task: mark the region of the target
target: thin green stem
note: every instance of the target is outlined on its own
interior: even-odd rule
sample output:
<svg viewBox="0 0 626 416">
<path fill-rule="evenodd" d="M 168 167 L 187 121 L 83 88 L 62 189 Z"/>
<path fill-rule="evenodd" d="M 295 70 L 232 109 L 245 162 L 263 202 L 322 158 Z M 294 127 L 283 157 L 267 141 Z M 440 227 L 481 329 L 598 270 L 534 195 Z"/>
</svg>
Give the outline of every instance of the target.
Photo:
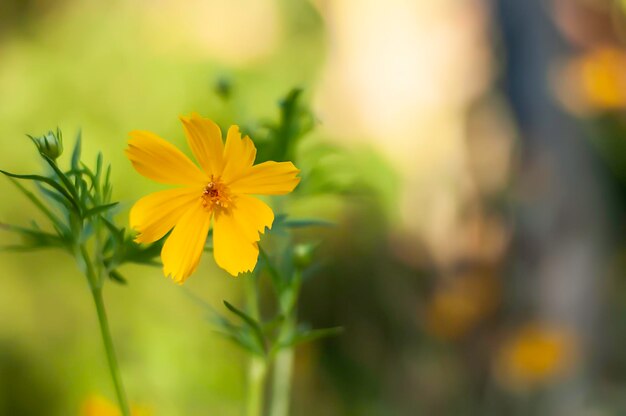
<svg viewBox="0 0 626 416">
<path fill-rule="evenodd" d="M 88 279 L 97 313 L 100 330 L 107 358 L 107 361 L 114 386 L 119 406 L 123 416 L 131 416 L 129 407 L 124 388 L 109 327 L 108 320 L 102 294 L 102 277 L 100 271 L 102 267 L 95 267 L 89 255 L 89 253 L 85 245 L 80 245 L 80 249 L 81 259 L 83 263 L 84 271 Z"/>
<path fill-rule="evenodd" d="M 248 377 L 247 405 L 246 416 L 262 416 L 264 409 L 265 383 L 267 372 L 267 361 L 265 357 L 256 355 L 252 355 L 249 360 Z M 258 303 L 258 296 L 256 283 L 257 275 L 251 274 L 245 277 L 246 302 L 249 316 L 258 321 L 260 315 Z"/>
<path fill-rule="evenodd" d="M 299 271 L 296 271 L 292 280 L 285 290 L 286 299 L 282 306 L 282 312 L 285 317 L 279 331 L 277 351 L 274 362 L 272 386 L 272 395 L 270 411 L 270 416 L 287 416 L 289 412 L 294 355 L 294 348 L 290 341 L 293 337 L 296 329 L 297 317 L 297 305 L 301 283 L 301 275 Z"/>
<path fill-rule="evenodd" d="M 267 369 L 267 364 L 265 358 L 257 355 L 251 355 L 249 363 L 248 380 L 247 405 L 246 416 L 263 416 L 264 402 L 265 384 Z"/>
<path fill-rule="evenodd" d="M 281 349 L 277 352 L 274 363 L 272 386 L 272 395 L 270 411 L 270 416 L 287 416 L 289 413 L 289 409 L 291 389 L 291 381 L 293 369 L 294 349 L 291 345 Z M 289 319 L 284 322 L 283 329 L 285 332 L 292 333 L 295 326 L 294 319 Z"/>
<path fill-rule="evenodd" d="M 123 416 L 130 416 L 130 411 L 122 381 L 109 327 L 107 316 L 102 296 L 102 288 L 94 288 L 92 292 L 93 297 L 96 308 L 102 337 L 107 357 L 109 368 L 114 385 L 119 405 Z"/>
</svg>

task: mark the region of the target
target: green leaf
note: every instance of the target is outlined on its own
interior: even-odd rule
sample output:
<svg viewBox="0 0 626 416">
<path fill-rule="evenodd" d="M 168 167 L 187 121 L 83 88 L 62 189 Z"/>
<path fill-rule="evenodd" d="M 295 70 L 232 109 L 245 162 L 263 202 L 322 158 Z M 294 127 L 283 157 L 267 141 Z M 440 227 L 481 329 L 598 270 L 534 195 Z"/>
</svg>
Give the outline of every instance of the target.
<svg viewBox="0 0 626 416">
<path fill-rule="evenodd" d="M 232 323 L 214 310 L 209 306 L 203 303 L 203 304 L 209 313 L 209 321 L 216 327 L 213 331 L 229 339 L 241 347 L 255 354 L 263 356 L 265 353 L 263 346 L 259 344 L 257 340 L 250 333 L 247 328 L 243 328 Z"/>
<path fill-rule="evenodd" d="M 262 350 L 265 351 L 266 346 L 264 337 L 263 332 L 257 321 L 233 305 L 228 302 L 229 301 L 224 300 L 223 302 L 227 309 L 229 310 L 243 320 L 246 325 L 251 329 L 253 334 Z"/>
<path fill-rule="evenodd" d="M 280 344 L 280 348 L 291 347 L 300 344 L 313 341 L 319 339 L 328 337 L 335 336 L 343 332 L 343 327 L 333 327 L 329 328 L 312 330 L 302 330 L 297 332 L 292 338 L 285 342 Z"/>
<path fill-rule="evenodd" d="M 68 192 L 68 191 L 59 184 L 50 178 L 39 175 L 24 175 L 14 174 L 0 169 L 0 173 L 13 178 L 21 179 L 32 180 L 40 182 L 45 183 L 50 186 L 56 190 L 66 198 L 76 210 L 80 211 L 80 209 L 76 202 Z"/>
<path fill-rule="evenodd" d="M 108 275 L 111 279 L 117 283 L 125 285 L 127 284 L 127 280 L 117 271 L 116 270 L 113 270 L 109 271 Z"/>
<path fill-rule="evenodd" d="M 124 228 L 118 229 L 117 226 L 107 219 L 106 218 L 102 218 L 103 222 L 110 232 L 113 237 L 114 237 L 120 246 L 124 243 L 124 234 L 125 230 Z"/>
<path fill-rule="evenodd" d="M 109 164 L 106 171 L 105 176 L 104 183 L 102 189 L 102 200 L 106 202 L 110 200 L 112 192 L 112 187 L 110 181 L 111 169 L 111 165 Z"/>
<path fill-rule="evenodd" d="M 65 247 L 63 240 L 56 235 L 36 229 L 31 229 L 8 224 L 0 223 L 0 228 L 12 232 L 19 234 L 23 238 L 25 243 L 23 247 L 25 250 L 38 248 L 55 247 Z"/>
<path fill-rule="evenodd" d="M 62 182 L 65 187 L 69 192 L 75 202 L 74 206 L 75 205 L 79 213 L 82 211 L 77 203 L 81 201 L 80 200 L 76 187 L 69 179 L 61 170 L 53 159 L 44 154 L 41 154 L 44 159 L 51 167 L 57 175 Z"/>
<path fill-rule="evenodd" d="M 262 331 L 266 334 L 267 334 L 275 329 L 281 324 L 285 321 L 285 315 L 283 314 L 279 314 L 275 316 L 275 317 L 268 321 L 263 323 L 262 326 Z"/>
<path fill-rule="evenodd" d="M 50 210 L 47 207 L 37 196 L 28 190 L 12 177 L 9 177 L 9 180 L 42 212 L 55 226 L 61 228 L 61 229 L 65 227 L 62 221 Z"/>
<path fill-rule="evenodd" d="M 84 217 L 87 218 L 99 214 L 108 210 L 118 205 L 120 203 L 116 202 L 111 203 L 97 206 L 90 209 L 85 212 Z"/>
<path fill-rule="evenodd" d="M 333 227 L 337 225 L 332 222 L 324 220 L 318 219 L 286 219 L 278 224 L 276 224 L 283 227 L 292 228 L 320 227 Z"/>
<path fill-rule="evenodd" d="M 277 293 L 281 292 L 280 288 L 285 284 L 284 280 L 282 276 L 269 257 L 264 249 L 259 245 L 258 248 L 259 248 L 260 258 L 262 261 L 257 264 L 257 267 L 260 271 L 262 267 L 266 268 L 270 276 L 273 285 Z"/>
<path fill-rule="evenodd" d="M 65 197 L 54 190 L 46 187 L 41 183 L 36 181 L 35 184 L 38 190 L 42 195 L 49 203 L 62 208 L 64 214 L 66 209 L 67 210 L 73 211 L 74 207 Z"/>
<path fill-rule="evenodd" d="M 80 162 L 82 146 L 82 132 L 80 129 L 77 134 L 77 136 L 71 159 L 71 165 L 72 169 L 77 170 L 80 168 Z"/>
<path fill-rule="evenodd" d="M 213 327 L 213 332 L 218 333 L 246 350 L 256 355 L 265 356 L 265 351 L 251 334 L 248 327 L 242 327 L 234 324 L 213 309 L 209 304 L 199 297 L 185 288 L 183 288 L 184 293 L 207 312 L 208 320 Z"/>
<path fill-rule="evenodd" d="M 257 343 L 243 331 L 239 332 L 228 332 L 214 329 L 213 332 L 223 336 L 236 344 L 246 350 L 253 354 L 261 356 L 265 356 L 265 351 L 259 347 Z"/>
<path fill-rule="evenodd" d="M 98 203 L 102 203 L 103 199 L 101 192 L 101 179 L 103 163 L 103 156 L 101 152 L 98 152 L 96 163 L 96 170 L 94 184 L 95 198 Z"/>
</svg>

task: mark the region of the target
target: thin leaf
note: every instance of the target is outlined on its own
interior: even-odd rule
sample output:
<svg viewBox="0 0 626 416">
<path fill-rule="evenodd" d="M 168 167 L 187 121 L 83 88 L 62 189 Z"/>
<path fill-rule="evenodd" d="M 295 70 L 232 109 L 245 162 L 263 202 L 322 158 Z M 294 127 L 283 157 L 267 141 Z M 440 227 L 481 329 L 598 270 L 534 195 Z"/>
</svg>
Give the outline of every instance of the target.
<svg viewBox="0 0 626 416">
<path fill-rule="evenodd" d="M 64 227 L 62 222 L 53 212 L 49 210 L 43 202 L 34 194 L 21 185 L 18 181 L 11 177 L 8 179 L 41 211 L 55 226 L 62 228 Z"/>
<path fill-rule="evenodd" d="M 291 220 L 286 220 L 279 225 L 291 228 L 318 227 L 333 227 L 337 225 L 329 221 L 317 219 L 289 219 Z"/>
<path fill-rule="evenodd" d="M 0 169 L 0 173 L 13 178 L 21 179 L 32 180 L 45 183 L 52 187 L 65 197 L 72 205 L 75 208 L 80 211 L 79 207 L 67 190 L 50 178 L 39 175 L 24 175 L 14 174 Z"/>
<path fill-rule="evenodd" d="M 77 134 L 77 136 L 71 159 L 71 165 L 72 169 L 77 170 L 78 170 L 80 166 L 79 161 L 80 163 L 82 144 L 82 132 L 80 129 Z"/>
<path fill-rule="evenodd" d="M 228 302 L 229 301 L 224 300 L 223 302 L 227 309 L 228 309 L 240 318 L 249 326 L 259 345 L 264 351 L 266 347 L 264 336 L 262 330 L 257 321 L 233 305 Z"/>
<path fill-rule="evenodd" d="M 265 351 L 261 349 L 256 342 L 247 336 L 245 332 L 241 333 L 232 333 L 213 329 L 213 333 L 214 332 L 230 340 L 239 346 L 248 351 L 254 354 L 261 356 L 265 356 Z"/>
<path fill-rule="evenodd" d="M 337 335 L 343 332 L 343 327 L 331 327 L 333 328 L 318 329 L 314 330 L 302 331 L 295 334 L 291 339 L 284 343 L 281 343 L 280 347 L 291 347 L 300 344 L 313 341 L 319 339 Z"/>
<path fill-rule="evenodd" d="M 284 284 L 283 278 L 278 271 L 271 261 L 269 257 L 263 248 L 259 245 L 258 247 L 261 258 L 263 260 L 263 264 L 267 269 L 269 273 L 276 290 L 279 291 L 278 289 Z"/>
<path fill-rule="evenodd" d="M 116 270 L 113 270 L 109 271 L 108 275 L 111 279 L 117 283 L 125 285 L 127 284 L 127 280 L 117 271 Z"/>
<path fill-rule="evenodd" d="M 53 159 L 44 154 L 40 154 L 49 165 L 50 165 L 71 195 L 76 203 L 80 201 L 80 199 L 76 187 L 69 179 L 61 170 Z M 81 213 L 81 210 L 77 204 L 76 206 Z"/>
<path fill-rule="evenodd" d="M 90 209 L 85 212 L 84 217 L 87 218 L 99 214 L 108 210 L 118 205 L 118 202 L 115 202 L 111 203 L 97 206 Z"/>
<path fill-rule="evenodd" d="M 3 230 L 14 232 L 21 235 L 26 241 L 34 243 L 32 247 L 49 246 L 63 246 L 63 241 L 56 235 L 36 229 L 31 229 L 4 223 L 0 223 L 0 228 L 5 229 Z"/>
</svg>

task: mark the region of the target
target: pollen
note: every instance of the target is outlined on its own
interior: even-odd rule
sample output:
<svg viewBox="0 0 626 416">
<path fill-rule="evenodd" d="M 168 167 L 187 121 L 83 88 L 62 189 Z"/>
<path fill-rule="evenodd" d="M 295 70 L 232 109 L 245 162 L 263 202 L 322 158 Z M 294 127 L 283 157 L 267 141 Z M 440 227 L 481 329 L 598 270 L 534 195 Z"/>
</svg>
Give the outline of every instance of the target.
<svg viewBox="0 0 626 416">
<path fill-rule="evenodd" d="M 227 209 L 231 204 L 231 199 L 227 187 L 220 180 L 220 178 L 215 178 L 212 174 L 211 179 L 203 189 L 201 198 L 203 207 L 209 211 L 217 209 Z"/>
</svg>

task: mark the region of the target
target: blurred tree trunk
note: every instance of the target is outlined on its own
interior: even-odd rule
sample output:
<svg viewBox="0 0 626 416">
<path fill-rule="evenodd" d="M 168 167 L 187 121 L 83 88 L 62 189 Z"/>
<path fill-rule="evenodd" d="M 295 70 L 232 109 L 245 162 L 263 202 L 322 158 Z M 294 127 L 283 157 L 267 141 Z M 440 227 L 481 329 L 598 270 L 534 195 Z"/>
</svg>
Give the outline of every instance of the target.
<svg viewBox="0 0 626 416">
<path fill-rule="evenodd" d="M 600 305 L 599 296 L 605 270 L 603 257 L 608 239 L 608 228 L 605 221 L 608 202 L 602 190 L 601 175 L 580 124 L 561 110 L 551 94 L 549 78 L 557 60 L 568 55 L 570 47 L 555 27 L 550 3 L 544 0 L 496 0 L 497 20 L 501 25 L 505 65 L 502 81 L 520 131 L 520 162 L 514 187 L 517 229 L 512 252 L 512 284 L 523 318 L 535 318 L 568 326 L 580 334 L 581 352 L 586 356 L 581 363 L 579 375 L 550 393 L 541 413 L 552 415 L 578 415 L 588 388 L 588 379 L 591 361 L 592 340 L 597 339 L 597 319 Z"/>
</svg>

